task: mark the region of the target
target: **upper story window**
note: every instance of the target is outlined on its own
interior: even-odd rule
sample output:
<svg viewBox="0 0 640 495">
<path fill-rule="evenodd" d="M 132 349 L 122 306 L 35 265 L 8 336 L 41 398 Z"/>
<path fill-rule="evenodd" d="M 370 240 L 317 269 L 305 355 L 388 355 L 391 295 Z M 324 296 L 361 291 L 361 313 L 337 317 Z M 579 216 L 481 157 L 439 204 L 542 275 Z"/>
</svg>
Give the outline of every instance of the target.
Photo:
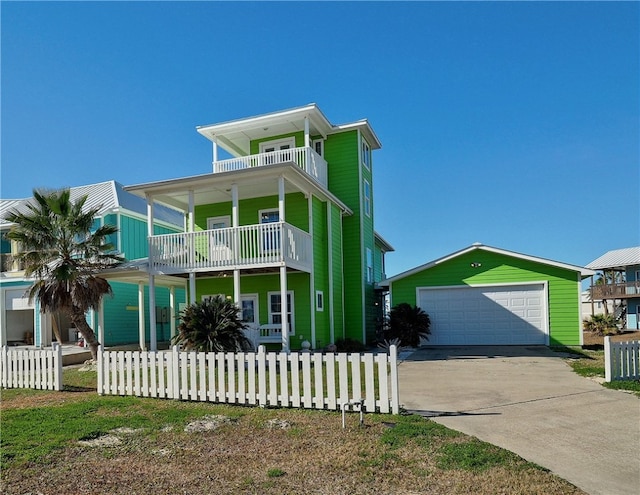
<svg viewBox="0 0 640 495">
<path fill-rule="evenodd" d="M 363 139 L 361 141 L 362 145 L 361 154 L 361 159 L 364 166 L 369 170 L 371 169 L 371 151 L 370 147 L 367 142 Z"/>
<path fill-rule="evenodd" d="M 366 280 L 369 284 L 373 282 L 373 256 L 372 251 L 370 248 L 366 248 Z"/>
<path fill-rule="evenodd" d="M 365 178 L 363 187 L 364 203 L 363 208 L 364 206 L 364 211 L 365 215 L 370 216 L 371 216 L 371 187 L 369 182 L 368 182 Z"/>
<path fill-rule="evenodd" d="M 324 140 L 322 139 L 312 140 L 312 147 L 317 154 L 322 157 L 324 157 Z"/>
</svg>

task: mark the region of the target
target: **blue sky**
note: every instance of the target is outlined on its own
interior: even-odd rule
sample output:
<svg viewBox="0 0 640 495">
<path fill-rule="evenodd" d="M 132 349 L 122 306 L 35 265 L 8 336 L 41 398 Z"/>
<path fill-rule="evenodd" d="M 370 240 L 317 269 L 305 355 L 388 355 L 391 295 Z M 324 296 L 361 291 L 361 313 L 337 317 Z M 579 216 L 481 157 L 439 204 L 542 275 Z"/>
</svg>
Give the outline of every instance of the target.
<svg viewBox="0 0 640 495">
<path fill-rule="evenodd" d="M 640 244 L 640 67 L 640 4 L 615 2 L 427 3 L 325 3 L 111 2 L 16 3 L 3 1 L 1 7 L 1 197 L 28 197 L 34 187 L 74 186 L 114 179 L 131 184 L 210 172 L 211 144 L 195 132 L 195 127 L 316 102 L 334 125 L 368 118 L 384 147 L 374 154 L 375 228 L 397 249 L 387 257 L 387 275 L 393 275 L 477 242 L 572 264 L 584 265 L 608 250 Z"/>
</svg>

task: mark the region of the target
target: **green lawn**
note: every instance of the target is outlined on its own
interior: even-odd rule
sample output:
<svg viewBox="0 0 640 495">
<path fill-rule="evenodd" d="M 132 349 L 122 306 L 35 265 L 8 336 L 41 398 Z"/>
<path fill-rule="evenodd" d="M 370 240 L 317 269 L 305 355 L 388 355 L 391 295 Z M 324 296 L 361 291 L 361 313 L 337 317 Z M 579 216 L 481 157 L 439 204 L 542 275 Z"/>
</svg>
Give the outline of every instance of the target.
<svg viewBox="0 0 640 495">
<path fill-rule="evenodd" d="M 415 415 L 365 415 L 365 426 L 360 428 L 357 414 L 347 415 L 347 429 L 342 430 L 340 412 L 229 406 L 217 404 L 131 397 L 99 396 L 92 388 L 95 384 L 95 373 L 64 369 L 65 390 L 61 392 L 22 390 L 3 390 L 0 440 L 2 480 L 0 492 L 10 494 L 39 493 L 207 493 L 308 493 L 363 494 L 385 493 L 576 494 L 584 493 L 567 482 L 509 452 Z M 190 432 L 191 426 L 214 421 L 214 428 L 196 433 Z"/>
</svg>

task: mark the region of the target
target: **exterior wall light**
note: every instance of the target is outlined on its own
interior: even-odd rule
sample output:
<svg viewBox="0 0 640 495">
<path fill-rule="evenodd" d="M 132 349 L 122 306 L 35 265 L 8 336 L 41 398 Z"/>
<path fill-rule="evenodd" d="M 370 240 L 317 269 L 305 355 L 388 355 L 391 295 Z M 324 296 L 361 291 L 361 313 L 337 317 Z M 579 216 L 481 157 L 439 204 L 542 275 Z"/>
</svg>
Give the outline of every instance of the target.
<svg viewBox="0 0 640 495">
<path fill-rule="evenodd" d="M 478 268 L 482 266 L 482 264 L 478 262 L 472 262 L 470 266 L 474 268 Z"/>
</svg>

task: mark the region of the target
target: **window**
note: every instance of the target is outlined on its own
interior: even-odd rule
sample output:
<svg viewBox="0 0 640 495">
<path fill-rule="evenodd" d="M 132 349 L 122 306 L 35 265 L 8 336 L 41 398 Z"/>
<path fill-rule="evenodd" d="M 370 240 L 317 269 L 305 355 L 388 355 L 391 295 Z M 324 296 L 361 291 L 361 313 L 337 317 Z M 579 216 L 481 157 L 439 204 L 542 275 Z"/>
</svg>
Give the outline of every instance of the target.
<svg viewBox="0 0 640 495">
<path fill-rule="evenodd" d="M 316 311 L 320 311 L 318 312 L 324 311 L 324 304 L 323 291 L 316 291 Z"/>
<path fill-rule="evenodd" d="M 207 230 L 213 230 L 217 229 L 226 228 L 230 226 L 230 216 L 225 216 L 211 217 L 207 218 Z"/>
<path fill-rule="evenodd" d="M 371 151 L 369 146 L 367 142 L 363 139 L 362 140 L 361 159 L 363 164 L 366 168 L 370 170 L 371 168 Z"/>
<path fill-rule="evenodd" d="M 324 140 L 320 139 L 312 141 L 312 146 L 315 152 L 322 157 L 323 157 L 324 153 Z"/>
<path fill-rule="evenodd" d="M 278 226 L 266 227 L 262 229 L 262 249 L 267 252 L 276 251 L 280 248 L 280 232 Z M 260 224 L 279 223 L 279 209 L 272 209 L 268 210 L 259 210 L 259 220 Z"/>
<path fill-rule="evenodd" d="M 371 216 L 371 190 L 370 183 L 366 180 L 364 180 L 364 185 L 363 189 L 364 193 L 364 212 L 366 216 Z"/>
<path fill-rule="evenodd" d="M 269 324 L 282 324 L 282 313 L 281 292 L 268 292 L 269 304 Z M 289 324 L 289 334 L 291 335 L 295 334 L 294 328 L 293 297 L 293 292 L 289 291 L 287 294 L 287 320 Z"/>
<path fill-rule="evenodd" d="M 372 283 L 373 281 L 373 260 L 372 251 L 370 248 L 366 248 L 366 279 L 368 283 Z"/>
</svg>

